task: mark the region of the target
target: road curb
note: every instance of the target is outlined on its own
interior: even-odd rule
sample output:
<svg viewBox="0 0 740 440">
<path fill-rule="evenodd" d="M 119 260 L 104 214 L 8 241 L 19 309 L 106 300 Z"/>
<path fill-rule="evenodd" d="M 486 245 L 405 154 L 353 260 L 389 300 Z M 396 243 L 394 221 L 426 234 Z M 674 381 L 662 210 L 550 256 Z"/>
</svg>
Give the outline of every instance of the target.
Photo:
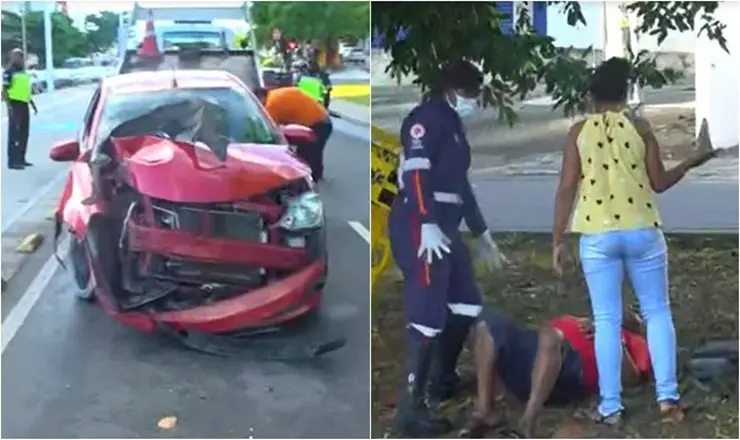
<svg viewBox="0 0 740 440">
<path fill-rule="evenodd" d="M 4 234 L 2 241 L 3 254 L 2 258 L 3 262 L 2 267 L 2 292 L 4 292 L 16 275 L 20 272 L 27 262 L 42 246 L 45 238 L 43 234 L 38 232 L 33 232 L 24 236 L 19 240 L 15 239 L 21 235 L 11 234 Z"/>
</svg>

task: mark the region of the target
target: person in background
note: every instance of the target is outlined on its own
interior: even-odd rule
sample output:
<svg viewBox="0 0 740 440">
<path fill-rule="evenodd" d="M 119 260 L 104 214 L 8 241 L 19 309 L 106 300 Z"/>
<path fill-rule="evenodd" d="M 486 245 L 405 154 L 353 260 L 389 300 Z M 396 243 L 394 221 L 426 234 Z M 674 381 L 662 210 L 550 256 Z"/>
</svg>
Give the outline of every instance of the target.
<svg viewBox="0 0 740 440">
<path fill-rule="evenodd" d="M 19 170 L 34 165 L 26 160 L 26 157 L 30 127 L 30 119 L 29 104 L 36 115 L 37 109 L 32 97 L 32 77 L 25 69 L 25 59 L 23 51 L 19 49 L 13 49 L 9 55 L 10 62 L 3 74 L 3 82 L 2 99 L 7 103 L 8 125 L 7 163 L 9 169 Z"/>
<path fill-rule="evenodd" d="M 661 159 L 660 149 L 649 123 L 628 110 L 626 102 L 631 68 L 626 59 L 612 58 L 599 65 L 592 76 L 589 90 L 595 112 L 571 127 L 567 136 L 559 184 L 556 195 L 553 228 L 553 265 L 556 272 L 562 274 L 563 240 L 568 220 L 572 216 L 570 231 L 580 235 L 580 260 L 587 284 L 595 324 L 595 352 L 598 369 L 600 403 L 593 415 L 594 420 L 609 424 L 620 423 L 623 409 L 621 397 L 621 372 L 623 352 L 620 338 L 623 278 L 625 271 L 631 282 L 647 327 L 647 338 L 656 386 L 657 400 L 661 413 L 680 411 L 676 366 L 676 339 L 670 306 L 667 267 L 668 263 L 667 246 L 662 232 L 655 194 L 664 192 L 680 181 L 689 170 L 705 163 L 716 154 L 712 149 L 697 151 L 675 167 L 666 170 Z"/>
<path fill-rule="evenodd" d="M 504 426 L 505 421 L 503 413 L 496 410 L 496 399 L 507 391 L 526 405 L 523 413 L 517 424 L 504 432 L 506 437 L 519 438 L 533 437 L 537 414 L 545 404 L 560 405 L 579 402 L 598 391 L 598 377 L 591 319 L 564 314 L 551 319 L 538 329 L 528 328 L 516 322 L 498 310 L 486 309 L 481 314 L 475 330 L 474 352 L 477 381 L 477 396 L 475 413 L 461 435 L 470 438 L 485 438 L 493 429 Z M 621 377 L 624 384 L 631 387 L 639 385 L 649 378 L 651 366 L 646 340 L 642 335 L 642 321 L 635 313 L 627 310 L 622 321 L 620 350 L 622 351 Z"/>
<path fill-rule="evenodd" d="M 298 77 L 296 81 L 296 85 L 299 89 L 318 102 L 328 108 L 330 101 L 331 82 L 328 74 L 323 73 L 314 63 L 306 63 L 299 73 Z"/>
<path fill-rule="evenodd" d="M 399 192 L 393 204 L 389 218 L 389 237 L 394 258 L 404 277 L 404 311 L 407 322 L 407 336 L 405 381 L 393 424 L 395 434 L 405 437 L 436 437 L 451 429 L 450 422 L 431 413 L 427 404 L 427 397 L 436 402 L 448 399 L 456 390 L 460 379 L 456 371 L 457 361 L 469 331 L 481 309 L 481 297 L 478 289 L 468 248 L 459 229 L 463 219 L 477 241 L 478 257 L 484 260 L 490 269 L 500 267 L 505 260 L 489 232 L 468 179 L 471 151 L 464 131 L 463 118 L 475 112 L 483 78 L 479 69 L 470 62 L 458 61 L 443 66 L 439 83 L 434 86 L 432 96 L 413 109 L 403 121 L 400 134 L 402 153 L 398 173 Z"/>
<path fill-rule="evenodd" d="M 324 149 L 333 130 L 333 125 L 327 110 L 320 104 L 296 87 L 285 87 L 268 91 L 261 88 L 255 91 L 256 95 L 264 105 L 267 112 L 278 125 L 298 124 L 311 128 L 315 135 L 315 143 L 308 145 L 297 145 L 297 154 L 311 166 L 313 180 L 319 182 L 324 180 Z"/>
</svg>

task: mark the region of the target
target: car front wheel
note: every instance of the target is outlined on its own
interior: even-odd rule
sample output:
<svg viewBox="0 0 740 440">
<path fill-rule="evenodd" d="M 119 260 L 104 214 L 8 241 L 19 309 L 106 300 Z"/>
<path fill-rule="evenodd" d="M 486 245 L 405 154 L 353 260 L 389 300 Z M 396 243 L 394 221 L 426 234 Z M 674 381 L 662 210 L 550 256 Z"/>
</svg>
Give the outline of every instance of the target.
<svg viewBox="0 0 740 440">
<path fill-rule="evenodd" d="M 71 272 L 75 289 L 75 295 L 80 299 L 86 301 L 92 301 L 94 298 L 94 286 L 92 280 L 87 252 L 83 242 L 78 238 L 73 236 L 70 240 L 69 257 Z"/>
</svg>

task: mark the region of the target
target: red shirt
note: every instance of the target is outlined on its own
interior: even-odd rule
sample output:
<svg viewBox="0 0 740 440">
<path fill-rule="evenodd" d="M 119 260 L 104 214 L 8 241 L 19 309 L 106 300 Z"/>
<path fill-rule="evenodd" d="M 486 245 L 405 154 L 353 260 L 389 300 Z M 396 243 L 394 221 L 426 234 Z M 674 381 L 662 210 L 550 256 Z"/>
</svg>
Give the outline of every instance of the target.
<svg viewBox="0 0 740 440">
<path fill-rule="evenodd" d="M 593 338 L 583 331 L 578 318 L 570 315 L 565 315 L 554 318 L 548 322 L 550 326 L 562 332 L 563 336 L 580 357 L 582 366 L 585 385 L 589 393 L 596 393 L 598 389 L 598 372 Z M 638 334 L 622 330 L 622 341 L 641 374 L 649 374 L 651 370 L 649 354 L 646 339 Z"/>
</svg>

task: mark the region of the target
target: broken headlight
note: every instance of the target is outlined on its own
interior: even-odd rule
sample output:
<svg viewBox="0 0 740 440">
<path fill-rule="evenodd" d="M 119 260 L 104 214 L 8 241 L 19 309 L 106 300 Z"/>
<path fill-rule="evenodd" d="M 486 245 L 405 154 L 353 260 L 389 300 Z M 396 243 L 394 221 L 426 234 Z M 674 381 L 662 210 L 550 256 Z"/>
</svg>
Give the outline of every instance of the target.
<svg viewBox="0 0 740 440">
<path fill-rule="evenodd" d="M 310 191 L 304 193 L 297 197 L 287 201 L 284 213 L 276 225 L 285 230 L 295 232 L 323 227 L 324 221 L 323 204 L 319 196 L 316 192 Z"/>
</svg>

